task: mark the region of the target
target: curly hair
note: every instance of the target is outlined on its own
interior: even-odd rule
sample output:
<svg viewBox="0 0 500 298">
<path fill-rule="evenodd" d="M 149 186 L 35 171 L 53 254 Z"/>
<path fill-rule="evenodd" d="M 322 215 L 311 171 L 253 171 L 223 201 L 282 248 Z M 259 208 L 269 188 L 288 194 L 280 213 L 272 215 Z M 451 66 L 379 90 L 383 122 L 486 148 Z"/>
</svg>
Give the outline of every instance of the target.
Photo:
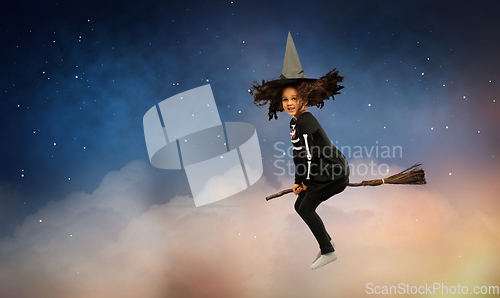
<svg viewBox="0 0 500 298">
<path fill-rule="evenodd" d="M 340 94 L 339 90 L 343 89 L 345 87 L 337 84 L 343 81 L 344 77 L 339 75 L 337 70 L 333 69 L 319 79 L 315 80 L 297 80 L 297 82 L 286 84 L 268 84 L 274 80 L 268 81 L 262 80 L 262 85 L 255 81 L 250 90 L 250 94 L 254 97 L 254 104 L 260 107 L 269 104 L 269 110 L 268 115 L 270 120 L 273 118 L 278 119 L 277 113 L 284 111 L 282 104 L 282 91 L 288 87 L 292 87 L 296 89 L 299 97 L 303 100 L 307 102 L 307 106 L 316 106 L 321 109 L 324 105 L 324 101 L 329 99 L 331 97 L 334 101 L 334 95 Z"/>
</svg>

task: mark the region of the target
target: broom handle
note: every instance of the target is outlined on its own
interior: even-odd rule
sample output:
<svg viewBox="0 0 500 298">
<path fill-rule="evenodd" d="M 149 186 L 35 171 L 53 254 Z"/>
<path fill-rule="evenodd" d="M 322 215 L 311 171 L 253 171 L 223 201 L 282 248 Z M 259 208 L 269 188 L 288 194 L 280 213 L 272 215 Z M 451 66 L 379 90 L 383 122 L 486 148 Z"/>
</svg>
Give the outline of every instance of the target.
<svg viewBox="0 0 500 298">
<path fill-rule="evenodd" d="M 266 201 L 268 201 L 275 198 L 280 197 L 286 194 L 293 192 L 294 191 L 290 188 L 291 189 L 286 189 L 281 191 L 277 193 L 266 197 Z"/>
<path fill-rule="evenodd" d="M 381 185 L 386 183 L 393 184 L 426 184 L 424 171 L 418 167 L 422 165 L 419 162 L 411 167 L 392 176 L 381 179 L 369 180 L 365 180 L 359 183 L 350 183 L 347 185 L 351 187 L 366 186 L 376 186 Z M 291 189 L 286 189 L 277 193 L 266 197 L 266 201 L 282 196 L 289 193 L 294 191 Z"/>
<path fill-rule="evenodd" d="M 291 189 L 286 189 L 272 195 L 266 197 L 266 201 L 268 201 L 275 198 L 280 197 L 286 194 L 293 192 L 294 191 L 290 188 Z M 367 185 L 366 182 L 371 181 L 380 181 L 380 184 L 383 184 L 381 179 L 379 180 L 369 180 L 363 181 L 359 183 L 349 183 L 348 187 L 349 186 L 352 187 L 363 186 Z"/>
</svg>

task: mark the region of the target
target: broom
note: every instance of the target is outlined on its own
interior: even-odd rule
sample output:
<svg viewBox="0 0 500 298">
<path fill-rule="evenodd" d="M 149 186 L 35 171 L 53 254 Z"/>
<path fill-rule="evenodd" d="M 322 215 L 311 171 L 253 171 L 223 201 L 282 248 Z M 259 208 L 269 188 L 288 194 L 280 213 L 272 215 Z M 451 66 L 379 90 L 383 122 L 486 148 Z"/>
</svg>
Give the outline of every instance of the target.
<svg viewBox="0 0 500 298">
<path fill-rule="evenodd" d="M 419 185 L 426 184 L 425 175 L 424 170 L 420 168 L 421 164 L 417 163 L 409 168 L 391 176 L 386 178 L 373 180 L 366 180 L 359 183 L 350 183 L 347 185 L 351 187 L 364 186 L 376 186 L 384 184 L 396 184 Z M 266 201 L 282 196 L 293 191 L 292 189 L 287 189 L 266 197 Z"/>
</svg>

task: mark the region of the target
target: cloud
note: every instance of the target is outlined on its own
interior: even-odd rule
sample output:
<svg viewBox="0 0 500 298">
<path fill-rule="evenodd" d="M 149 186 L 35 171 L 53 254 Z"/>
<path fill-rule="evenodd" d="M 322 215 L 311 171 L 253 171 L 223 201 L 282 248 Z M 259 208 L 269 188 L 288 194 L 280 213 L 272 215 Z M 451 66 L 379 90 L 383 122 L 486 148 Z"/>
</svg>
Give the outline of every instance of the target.
<svg viewBox="0 0 500 298">
<path fill-rule="evenodd" d="M 471 266 L 485 277 L 482 283 L 498 281 L 498 220 L 479 212 L 465 218 L 457 212 L 446 196 L 423 186 L 391 186 L 351 188 L 320 205 L 318 211 L 337 245 L 339 258 L 335 263 L 315 271 L 307 270 L 318 250 L 317 243 L 308 228 L 293 209 L 294 195 L 289 195 L 266 202 L 265 197 L 289 186 L 290 181 L 283 177 L 278 178 L 279 188 L 271 187 L 264 177 L 244 192 L 206 206 L 196 208 L 191 197 L 177 196 L 165 204 L 148 206 L 143 199 L 151 195 L 149 179 L 155 171 L 145 161 L 132 161 L 119 171 L 109 173 L 92 194 L 74 193 L 62 200 L 51 203 L 25 219 L 13 236 L 0 241 L 0 292 L 11 297 L 282 297 L 328 296 L 357 297 L 365 294 L 365 283 L 383 284 L 439 282 L 457 283 L 480 282 L 469 273 Z"/>
<path fill-rule="evenodd" d="M 17 190 L 12 184 L 8 183 L 1 183 L 0 186 L 0 234 L 4 234 L 8 233 L 14 229 L 17 225 L 21 223 L 19 218 L 23 218 L 27 215 L 27 211 L 24 204 L 20 207 L 20 203 L 22 200 Z"/>
</svg>

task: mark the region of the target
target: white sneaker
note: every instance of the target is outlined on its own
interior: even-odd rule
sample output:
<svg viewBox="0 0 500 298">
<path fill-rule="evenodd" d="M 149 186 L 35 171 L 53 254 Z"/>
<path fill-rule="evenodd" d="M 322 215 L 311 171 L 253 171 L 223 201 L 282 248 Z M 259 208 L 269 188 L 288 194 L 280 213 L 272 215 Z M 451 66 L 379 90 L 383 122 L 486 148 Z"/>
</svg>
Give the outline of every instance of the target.
<svg viewBox="0 0 500 298">
<path fill-rule="evenodd" d="M 319 251 L 313 262 L 313 263 L 317 261 L 321 256 L 321 251 Z M 331 240 L 331 243 L 334 249 L 335 249 L 335 242 L 334 244 L 333 240 Z"/>
<path fill-rule="evenodd" d="M 329 253 L 321 255 L 319 259 L 310 266 L 309 270 L 314 270 L 324 266 L 333 261 L 337 260 L 337 254 L 334 252 L 330 252 L 332 253 Z"/>
</svg>

